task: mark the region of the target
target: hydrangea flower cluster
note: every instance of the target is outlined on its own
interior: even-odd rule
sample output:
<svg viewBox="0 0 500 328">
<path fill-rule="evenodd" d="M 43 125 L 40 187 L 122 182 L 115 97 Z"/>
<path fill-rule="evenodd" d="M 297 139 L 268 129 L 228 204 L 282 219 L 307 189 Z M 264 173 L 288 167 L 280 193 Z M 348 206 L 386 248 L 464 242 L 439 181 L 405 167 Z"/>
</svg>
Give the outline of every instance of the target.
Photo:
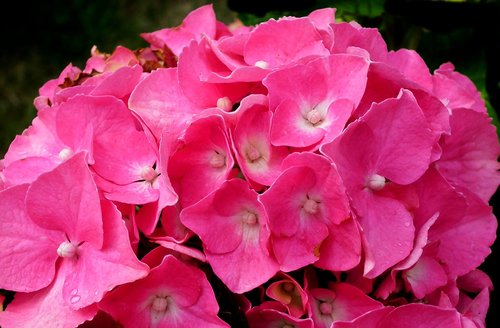
<svg viewBox="0 0 500 328">
<path fill-rule="evenodd" d="M 240 327 L 398 328 L 437 327 L 484 328 L 492 282 L 478 267 L 484 261 L 496 236 L 497 221 L 488 202 L 500 183 L 499 145 L 496 132 L 475 85 L 447 62 L 432 74 L 420 56 L 413 50 L 389 51 L 377 29 L 365 28 L 354 22 L 335 22 L 335 9 L 320 9 L 304 17 L 285 17 L 252 26 L 217 22 L 212 6 L 206 5 L 190 13 L 179 26 L 141 35 L 151 46 L 134 51 L 121 46 L 109 55 L 94 49 L 83 70 L 69 64 L 57 79 L 46 82 L 35 101 L 37 116 L 30 127 L 14 139 L 0 166 L 0 288 L 16 293 L 0 314 L 1 327 L 228 327 L 237 318 Z"/>
</svg>

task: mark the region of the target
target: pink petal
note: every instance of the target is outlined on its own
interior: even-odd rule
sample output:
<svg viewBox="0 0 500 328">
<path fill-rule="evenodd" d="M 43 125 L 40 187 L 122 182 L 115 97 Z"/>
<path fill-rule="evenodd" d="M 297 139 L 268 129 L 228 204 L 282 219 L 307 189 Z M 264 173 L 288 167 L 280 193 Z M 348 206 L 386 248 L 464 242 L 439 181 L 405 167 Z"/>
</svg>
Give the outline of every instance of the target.
<svg viewBox="0 0 500 328">
<path fill-rule="evenodd" d="M 179 59 L 178 67 L 179 77 L 179 83 L 182 89 L 191 102 L 194 103 L 202 109 L 217 107 L 218 100 L 227 97 L 231 103 L 236 103 L 250 93 L 254 91 L 256 84 L 243 82 L 227 83 L 233 81 L 225 81 L 222 83 L 211 83 L 207 78 L 215 72 L 219 74 L 227 75 L 231 72 L 216 56 L 212 49 L 207 45 L 208 41 L 204 38 L 198 43 L 193 41 L 189 46 L 185 48 Z"/>
<path fill-rule="evenodd" d="M 177 68 L 171 68 L 163 69 L 159 68 L 151 73 L 138 84 L 132 93 L 129 100 L 129 107 L 133 111 L 142 119 L 158 140 L 160 139 L 163 129 L 167 129 L 172 135 L 179 136 L 191 119 L 194 114 L 200 111 L 187 99 L 179 84 L 177 77 Z"/>
<path fill-rule="evenodd" d="M 277 21 L 273 19 L 259 25 L 253 30 L 245 46 L 244 55 L 245 62 L 250 65 L 254 65 L 259 61 L 267 63 L 268 67 L 275 67 L 295 62 L 303 58 L 314 56 L 324 56 L 328 55 L 327 49 L 323 46 L 320 34 L 316 30 L 311 21 L 307 18 L 283 18 Z"/>
<path fill-rule="evenodd" d="M 248 184 L 244 180 L 234 179 L 226 182 L 217 190 L 194 205 L 184 209 L 181 213 L 181 221 L 199 236 L 202 241 L 207 258 L 215 273 L 233 292 L 242 293 L 257 287 L 265 282 L 277 272 L 278 266 L 275 260 L 269 252 L 269 232 L 267 228 L 267 217 L 262 204 L 257 199 L 257 193 L 249 188 Z M 227 271 L 228 266 L 233 268 Z"/>
<path fill-rule="evenodd" d="M 268 309 L 264 308 L 254 307 L 246 313 L 247 320 L 252 328 L 286 327 L 289 326 L 299 328 L 313 328 L 314 324 L 312 320 L 308 318 L 303 319 L 295 318 L 285 313 L 272 309 Z"/>
<path fill-rule="evenodd" d="M 437 260 L 430 256 L 422 256 L 416 263 L 415 265 L 404 273 L 406 280 L 414 294 L 417 298 L 421 299 L 425 297 L 425 295 L 429 294 L 439 287 L 444 286 L 447 282 L 447 275 L 442 266 Z"/>
<path fill-rule="evenodd" d="M 395 68 L 403 74 L 407 79 L 415 82 L 419 84 L 427 90 L 432 90 L 433 84 L 432 77 L 427 66 L 424 61 L 416 51 L 412 50 L 405 49 L 401 49 L 396 51 L 390 51 L 387 55 L 386 63 L 391 66 Z"/>
<path fill-rule="evenodd" d="M 166 46 L 177 56 L 179 56 L 185 46 L 187 46 L 193 39 L 198 41 L 205 35 L 211 38 L 215 38 L 216 32 L 216 20 L 212 4 L 208 5 L 202 6 L 192 11 L 185 17 L 180 25 L 173 28 L 167 28 L 153 32 L 140 34 L 141 36 L 155 47 L 161 49 Z"/>
<path fill-rule="evenodd" d="M 329 235 L 323 242 L 320 247 L 319 252 L 320 256 L 318 261 L 314 263 L 314 266 L 332 271 L 346 271 L 351 269 L 358 265 L 361 259 L 361 241 L 359 229 L 354 219 L 350 218 L 345 220 L 338 224 L 333 224 L 329 226 Z"/>
<path fill-rule="evenodd" d="M 379 324 L 380 327 L 389 328 L 399 328 L 403 327 L 414 328 L 446 327 L 453 328 L 461 328 L 459 313 L 451 309 L 445 309 L 433 306 L 432 305 L 420 304 L 415 303 L 401 306 L 395 309 L 385 317 Z"/>
<path fill-rule="evenodd" d="M 224 122 L 221 116 L 212 115 L 207 117 L 200 118 L 192 123 L 187 130 L 184 139 L 184 145 L 180 147 L 170 158 L 168 166 L 168 174 L 179 197 L 182 207 L 186 207 L 197 202 L 222 184 L 228 177 L 234 164 Z"/>
<path fill-rule="evenodd" d="M 77 310 L 72 309 L 71 305 L 63 299 L 62 291 L 64 284 L 64 277 L 71 272 L 71 267 L 69 263 L 62 261 L 58 266 L 56 277 L 50 285 L 38 291 L 31 293 L 17 293 L 13 302 L 9 305 L 5 311 L 0 311 L 0 325 L 5 328 L 32 327 L 53 327 L 72 328 L 77 326 L 85 321 L 93 318 L 97 312 L 97 306 L 93 305 Z"/>
<path fill-rule="evenodd" d="M 486 109 L 484 101 L 481 97 L 481 95 L 472 81 L 466 76 L 456 72 L 454 66 L 450 63 L 445 63 L 435 70 L 433 78 L 434 86 L 433 92 L 449 109 L 466 108 L 481 113 L 486 113 Z"/>
<path fill-rule="evenodd" d="M 65 299 L 69 302 L 74 309 L 82 308 L 101 300 L 105 293 L 120 285 L 131 282 L 144 277 L 149 271 L 147 266 L 139 261 L 131 249 L 127 230 L 119 212 L 113 204 L 107 201 L 102 201 L 104 228 L 104 240 L 101 248 L 99 249 L 90 244 L 84 243 L 79 247 L 79 258 L 74 262 L 72 262 L 72 271 L 67 275 L 64 286 L 63 295 Z"/>
<path fill-rule="evenodd" d="M 477 194 L 482 200 L 487 202 L 497 189 L 500 183 L 500 165 L 497 160 L 500 153 L 500 147 L 495 127 L 491 122 L 491 119 L 484 113 L 480 113 L 466 109 L 456 109 L 450 117 L 451 131 L 451 135 L 444 137 L 443 152 L 441 159 L 437 163 L 437 167 L 440 172 L 451 184 L 465 188 Z"/>
<path fill-rule="evenodd" d="M 218 307 L 214 294 L 203 272 L 197 268 L 183 263 L 171 255 L 167 255 L 159 267 L 154 268 L 146 278 L 120 287 L 107 294 L 105 299 L 99 304 L 101 308 L 112 315 L 116 320 L 127 326 L 140 327 L 146 326 L 169 327 L 201 326 L 206 327 L 228 327 L 225 323 L 217 317 Z M 152 307 L 156 298 L 162 298 L 168 301 L 164 304 L 165 308 L 159 308 L 155 312 Z M 171 279 L 164 279 L 167 275 Z"/>
<path fill-rule="evenodd" d="M 0 194 L 0 227 L 0 288 L 23 292 L 30 292 L 38 290 L 49 285 L 54 278 L 56 261 L 58 257 L 57 252 L 58 245 L 65 239 L 62 232 L 43 229 L 36 224 L 28 217 L 25 207 L 25 201 L 28 185 L 21 185 L 4 190 Z"/>
<path fill-rule="evenodd" d="M 77 243 L 85 241 L 100 249 L 103 243 L 103 227 L 100 204 L 96 186 L 84 158 L 85 153 L 78 153 L 51 171 L 43 174 L 30 186 L 26 198 L 26 206 L 28 214 L 37 225 L 45 229 L 54 230 L 66 233 L 70 241 Z"/>
<path fill-rule="evenodd" d="M 243 173 L 247 178 L 260 184 L 270 186 L 276 179 L 281 172 L 281 162 L 289 153 L 288 149 L 284 147 L 276 147 L 270 144 L 269 131 L 271 120 L 271 114 L 268 110 L 267 105 L 267 97 L 258 95 L 252 95 L 246 98 L 239 110 L 244 112 L 238 117 L 238 121 L 234 131 L 233 138 L 237 161 Z M 251 104 L 251 107 L 243 107 L 247 104 Z"/>
</svg>

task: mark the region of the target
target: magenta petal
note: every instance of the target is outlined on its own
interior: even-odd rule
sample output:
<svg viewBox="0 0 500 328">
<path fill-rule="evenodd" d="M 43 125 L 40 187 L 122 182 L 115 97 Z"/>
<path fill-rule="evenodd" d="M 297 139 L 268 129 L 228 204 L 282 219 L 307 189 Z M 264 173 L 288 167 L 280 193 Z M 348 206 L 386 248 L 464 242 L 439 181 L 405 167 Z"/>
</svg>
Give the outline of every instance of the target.
<svg viewBox="0 0 500 328">
<path fill-rule="evenodd" d="M 500 147 L 496 131 L 495 126 L 491 124 L 491 119 L 484 113 L 479 113 L 472 110 L 464 109 L 456 109 L 450 117 L 451 131 L 451 135 L 445 136 L 443 146 L 443 153 L 441 158 L 437 163 L 437 168 L 442 174 L 451 184 L 468 189 L 475 193 L 484 201 L 488 201 L 497 189 L 500 182 L 500 165 L 497 160 L 500 153 Z"/>
<path fill-rule="evenodd" d="M 0 227 L 0 288 L 23 292 L 30 292 L 38 290 L 49 285 L 54 278 L 58 245 L 65 239 L 62 232 L 43 229 L 36 224 L 28 217 L 25 207 L 25 196 L 29 185 L 21 185 L 4 190 L 0 194 Z"/>
<path fill-rule="evenodd" d="M 200 118 L 193 122 L 186 131 L 184 138 L 184 144 L 177 149 L 170 158 L 168 164 L 168 175 L 176 191 L 179 195 L 179 199 L 183 208 L 196 203 L 219 186 L 227 179 L 234 165 L 234 161 L 228 139 L 226 126 L 222 117 L 217 115 L 211 115 L 209 116 Z"/>
<path fill-rule="evenodd" d="M 151 73 L 138 84 L 132 93 L 129 100 L 129 107 L 133 111 L 142 119 L 158 140 L 160 139 L 163 129 L 169 129 L 170 133 L 177 137 L 186 126 L 194 114 L 200 111 L 186 98 L 179 84 L 177 77 L 177 68 L 171 68 L 163 69 L 159 68 Z"/>
<path fill-rule="evenodd" d="M 271 127 L 271 143 L 276 146 L 307 147 L 321 141 L 326 131 L 321 128 L 313 126 L 305 117 L 300 108 L 299 105 L 292 100 L 285 100 L 277 107 L 273 116 Z"/>
<path fill-rule="evenodd" d="M 370 311 L 366 312 L 366 313 L 359 316 L 353 320 L 344 322 L 334 322 L 331 328 L 376 328 L 380 327 L 379 322 L 388 314 L 393 311 L 393 307 L 384 307 L 380 308 Z"/>
<path fill-rule="evenodd" d="M 492 208 L 486 204 L 475 195 L 464 189 L 459 189 L 466 197 L 468 206 L 465 212 L 458 216 L 447 218 L 447 220 L 438 220 L 429 232 L 429 239 L 434 240 L 439 240 L 439 244 L 437 257 L 448 266 L 449 273 L 459 276 L 465 274 L 478 267 L 491 252 L 490 248 L 496 237 L 496 231 L 498 223 L 492 212 Z"/>
<path fill-rule="evenodd" d="M 415 230 L 412 220 L 412 216 L 402 204 L 395 200 L 388 198 L 371 195 L 365 195 L 364 202 L 359 208 L 363 215 L 359 220 L 361 226 L 367 243 L 365 253 L 366 257 L 365 268 L 365 276 L 368 278 L 374 278 L 409 255 L 412 249 L 413 245 Z"/>
<path fill-rule="evenodd" d="M 417 298 L 421 299 L 432 292 L 439 287 L 446 285 L 448 279 L 447 275 L 442 266 L 437 260 L 429 256 L 422 256 L 413 267 L 406 271 L 405 271 L 404 275 L 414 294 Z"/>
<path fill-rule="evenodd" d="M 313 264 L 317 267 L 333 271 L 346 271 L 351 269 L 358 265 L 361 259 L 361 241 L 359 229 L 354 219 L 350 218 L 338 224 L 333 224 L 329 226 L 329 235 L 323 242 L 319 250 L 320 256 L 319 260 Z"/>
<path fill-rule="evenodd" d="M 84 159 L 85 153 L 79 153 L 57 167 L 52 171 L 42 174 L 29 188 L 26 198 L 26 206 L 28 213 L 35 223 L 45 229 L 56 230 L 66 233 L 70 241 L 78 243 L 84 241 L 91 243 L 95 247 L 101 247 L 103 242 L 103 227 L 100 204 L 96 186 L 92 178 L 91 173 Z"/>
<path fill-rule="evenodd" d="M 288 64 L 309 56 L 324 56 L 328 55 L 328 51 L 324 46 L 320 35 L 312 23 L 308 18 L 283 18 L 277 21 L 272 19 L 257 26 L 252 32 L 245 46 L 244 53 L 245 62 L 250 65 L 254 65 L 258 62 L 265 62 L 270 68 Z"/>
<path fill-rule="evenodd" d="M 220 188 L 197 203 L 181 211 L 181 221 L 199 236 L 203 243 L 208 262 L 212 265 L 214 272 L 233 292 L 242 293 L 257 287 L 272 277 L 278 270 L 278 265 L 269 250 L 269 233 L 267 226 L 267 217 L 262 204 L 257 200 L 257 193 L 249 188 L 247 182 L 239 179 L 233 179 L 222 184 Z M 231 270 L 226 269 L 231 266 Z"/>
<path fill-rule="evenodd" d="M 270 309 L 265 308 L 255 307 L 246 312 L 246 316 L 251 328 L 260 328 L 281 327 L 314 328 L 314 323 L 310 318 L 300 319 L 294 317 L 285 313 L 269 308 Z"/>
<path fill-rule="evenodd" d="M 101 308 L 127 327 L 184 327 L 188 326 L 195 327 L 228 327 L 225 323 L 217 317 L 218 307 L 214 294 L 203 272 L 197 268 L 183 263 L 169 254 L 163 260 L 161 265 L 151 270 L 150 274 L 145 278 L 132 283 L 121 286 L 106 295 L 105 299 L 100 304 Z"/>
<path fill-rule="evenodd" d="M 171 28 L 167 28 L 153 32 L 140 34 L 143 38 L 154 46 L 161 49 L 166 45 L 178 58 L 184 47 L 188 45 L 193 40 L 199 41 L 204 35 L 214 39 L 216 35 L 216 17 L 212 5 L 205 5 L 194 10 L 187 15 L 179 26 Z"/>
<path fill-rule="evenodd" d="M 71 267 L 66 263 L 61 263 L 57 271 L 56 278 L 50 285 L 43 289 L 32 293 L 16 293 L 13 303 L 10 303 L 5 311 L 0 311 L 0 325 L 4 328 L 35 327 L 51 327 L 72 328 L 77 326 L 85 321 L 93 318 L 97 312 L 97 306 L 93 305 L 79 310 L 73 310 L 70 305 L 63 299 L 62 292 L 65 275 L 70 273 Z"/>
<path fill-rule="evenodd" d="M 79 258 L 73 264 L 71 273 L 68 273 L 64 285 L 63 296 L 71 305 L 74 309 L 78 309 L 100 301 L 105 293 L 111 290 L 116 286 L 134 281 L 147 275 L 148 271 L 148 267 L 137 259 L 131 248 L 125 224 L 121 218 L 121 215 L 113 204 L 107 201 L 102 201 L 104 228 L 104 240 L 100 250 L 91 244 L 83 243 L 79 249 Z"/>
<path fill-rule="evenodd" d="M 385 317 L 380 323 L 380 327 L 389 328 L 399 328 L 403 327 L 414 328 L 428 328 L 433 327 L 462 328 L 460 321 L 460 316 L 458 312 L 452 309 L 447 309 L 425 304 L 407 304 L 399 307 L 395 309 Z"/>
</svg>

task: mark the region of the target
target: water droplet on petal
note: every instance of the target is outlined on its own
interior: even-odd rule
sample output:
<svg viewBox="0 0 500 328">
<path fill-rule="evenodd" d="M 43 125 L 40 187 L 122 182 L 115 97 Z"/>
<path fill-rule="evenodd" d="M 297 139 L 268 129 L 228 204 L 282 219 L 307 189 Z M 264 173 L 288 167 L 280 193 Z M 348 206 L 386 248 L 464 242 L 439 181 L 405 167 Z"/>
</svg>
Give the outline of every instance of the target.
<svg viewBox="0 0 500 328">
<path fill-rule="evenodd" d="M 74 289 L 70 292 L 70 296 L 71 294 L 73 296 L 78 294 L 78 289 Z"/>
<path fill-rule="evenodd" d="M 410 222 L 405 222 L 404 225 L 405 227 L 409 227 L 410 226 Z"/>
<path fill-rule="evenodd" d="M 71 304 L 75 304 L 79 302 L 81 298 L 79 295 L 75 295 L 71 297 L 70 300 Z"/>
</svg>

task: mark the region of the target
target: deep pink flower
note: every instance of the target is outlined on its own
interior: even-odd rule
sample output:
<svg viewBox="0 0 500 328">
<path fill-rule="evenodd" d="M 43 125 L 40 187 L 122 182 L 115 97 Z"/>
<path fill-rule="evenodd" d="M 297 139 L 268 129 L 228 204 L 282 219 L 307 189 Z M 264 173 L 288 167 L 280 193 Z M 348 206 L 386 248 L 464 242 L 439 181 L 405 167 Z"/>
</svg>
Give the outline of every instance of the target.
<svg viewBox="0 0 500 328">
<path fill-rule="evenodd" d="M 433 78 L 433 92 L 449 109 L 464 108 L 470 109 L 482 113 L 486 113 L 486 109 L 484 101 L 481 97 L 481 95 L 471 80 L 467 77 L 455 71 L 455 67 L 450 63 L 445 63 L 435 70 Z"/>
<path fill-rule="evenodd" d="M 368 66 L 368 62 L 362 57 L 347 55 L 331 55 L 310 62 L 304 65 L 298 65 L 271 73 L 263 82 L 269 91 L 270 108 L 274 113 L 271 128 L 271 141 L 273 145 L 281 146 L 306 147 L 331 141 L 340 134 L 354 109 L 359 104 L 366 85 Z"/>
<path fill-rule="evenodd" d="M 414 237 L 414 227 L 411 216 L 404 204 L 390 196 L 384 195 L 386 184 L 408 185 L 418 179 L 425 171 L 429 165 L 433 143 L 433 138 L 423 113 L 410 92 L 402 91 L 398 98 L 387 100 L 379 104 L 375 104 L 362 118 L 349 125 L 342 135 L 329 144 L 322 146 L 322 152 L 332 158 L 337 167 L 350 196 L 366 241 L 365 250 L 365 275 L 369 278 L 373 278 L 406 257 L 412 249 Z"/>
<path fill-rule="evenodd" d="M 234 162 L 228 138 L 226 126 L 221 116 L 215 115 L 199 118 L 190 125 L 182 139 L 182 143 L 169 159 L 168 174 L 175 189 L 180 198 L 179 199 L 180 204 L 183 208 L 191 205 L 197 202 L 221 185 L 229 176 L 233 167 Z"/>
<path fill-rule="evenodd" d="M 80 316 L 78 311 L 99 301 L 105 293 L 118 285 L 139 279 L 148 273 L 147 267 L 137 260 L 131 248 L 126 228 L 116 207 L 106 200 L 100 202 L 98 194 L 90 172 L 84 160 L 84 153 L 79 153 L 52 171 L 42 174 L 30 187 L 23 185 L 4 190 L 1 195 L 1 205 L 9 215 L 2 217 L 1 259 L 2 263 L 1 287 L 22 292 L 36 292 L 37 297 L 21 296 L 6 311 L 10 323 L 27 321 L 24 311 L 16 312 L 16 306 L 37 309 L 40 305 L 50 301 L 45 298 L 55 298 L 55 306 L 46 308 L 54 311 L 54 316 L 64 313 L 67 317 Z M 12 247 L 17 247 L 19 251 L 11 252 Z M 12 274 L 14 267 L 16 274 Z"/>
<path fill-rule="evenodd" d="M 484 113 L 478 112 L 468 109 L 456 109 L 450 117 L 451 134 L 444 137 L 442 144 L 443 153 L 441 158 L 437 161 L 436 166 L 441 174 L 453 185 L 468 189 L 486 202 L 492 197 L 500 183 L 500 164 L 497 159 L 500 155 L 500 147 L 495 127 L 491 123 L 491 119 Z"/>
<path fill-rule="evenodd" d="M 272 146 L 269 133 L 271 122 L 272 114 L 268 109 L 268 101 L 267 97 L 259 95 L 252 95 L 243 99 L 239 108 L 238 118 L 233 135 L 233 140 L 235 151 L 237 161 L 242 172 L 248 180 L 262 185 L 269 186 L 273 183 L 281 172 L 281 164 L 284 158 L 290 153 L 286 147 Z"/>
<path fill-rule="evenodd" d="M 321 244 L 329 234 L 329 226 L 339 224 L 350 217 L 349 209 L 344 187 L 335 167 L 324 157 L 310 153 L 291 154 L 283 163 L 283 172 L 274 183 L 260 198 L 266 209 L 269 219 L 269 224 L 272 235 L 272 245 L 282 271 L 292 271 L 317 261 L 320 256 L 320 248 Z"/>
<path fill-rule="evenodd" d="M 408 304 L 395 308 L 391 311 L 385 308 L 370 312 L 363 316 L 349 322 L 339 322 L 334 324 L 331 328 L 376 328 L 380 327 L 389 328 L 425 328 L 436 327 L 463 328 L 461 324 L 460 315 L 458 312 L 452 309 L 445 309 L 430 305 L 417 303 L 415 304 Z"/>
<path fill-rule="evenodd" d="M 314 322 L 309 318 L 302 319 L 294 317 L 283 312 L 270 306 L 265 306 L 268 304 L 262 304 L 262 305 L 254 307 L 248 311 L 247 311 L 246 315 L 250 328 L 281 328 L 285 327 L 306 328 L 314 328 Z"/>
<path fill-rule="evenodd" d="M 171 255 L 166 255 L 159 266 L 152 269 L 147 277 L 132 283 L 121 286 L 109 293 L 99 305 L 101 309 L 112 315 L 116 320 L 127 327 L 145 328 L 150 327 L 184 327 L 188 326 L 197 327 L 230 327 L 216 316 L 219 309 L 213 292 L 204 274 L 200 269 L 182 262 Z"/>
<path fill-rule="evenodd" d="M 329 328 L 334 322 L 341 321 L 349 321 L 354 319 L 363 314 L 383 307 L 383 305 L 370 297 L 356 287 L 346 283 L 335 283 L 330 285 L 328 289 L 320 288 L 312 288 L 306 290 L 309 297 L 309 304 L 311 315 L 316 327 L 321 328 Z"/>
<path fill-rule="evenodd" d="M 210 3 L 209 5 L 202 6 L 192 11 L 185 17 L 180 25 L 176 27 L 163 29 L 149 33 L 142 33 L 141 36 L 153 46 L 158 49 L 162 49 L 166 46 L 178 57 L 184 48 L 193 40 L 200 41 L 202 37 L 216 38 L 216 19 L 213 7 Z"/>
<path fill-rule="evenodd" d="M 181 222 L 199 236 L 202 241 L 205 254 L 215 273 L 233 292 L 242 293 L 257 287 L 271 278 L 278 270 L 278 265 L 270 249 L 269 240 L 270 232 L 269 232 L 267 215 L 255 191 L 251 190 L 245 181 L 238 179 L 232 179 L 222 184 L 219 188 L 197 203 L 181 211 Z"/>
</svg>

